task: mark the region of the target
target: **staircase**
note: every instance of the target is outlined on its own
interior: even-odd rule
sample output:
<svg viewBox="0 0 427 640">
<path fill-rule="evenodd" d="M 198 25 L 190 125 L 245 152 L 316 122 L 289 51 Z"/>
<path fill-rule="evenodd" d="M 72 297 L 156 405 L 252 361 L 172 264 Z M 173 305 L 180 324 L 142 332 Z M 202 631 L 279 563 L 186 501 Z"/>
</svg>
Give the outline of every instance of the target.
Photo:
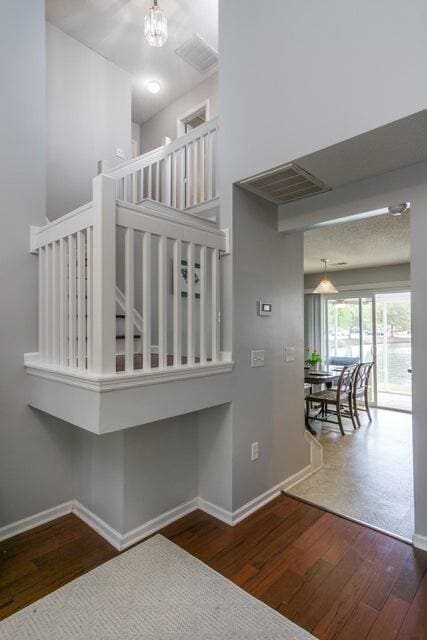
<svg viewBox="0 0 427 640">
<path fill-rule="evenodd" d="M 31 229 L 31 252 L 39 256 L 39 350 L 24 357 L 29 379 L 29 404 L 95 433 L 102 433 L 157 420 L 229 401 L 230 389 L 225 379 L 233 367 L 231 355 L 221 350 L 220 299 L 221 295 L 220 258 L 230 252 L 228 231 L 219 229 L 217 219 L 210 219 L 208 197 L 215 195 L 209 161 L 214 149 L 212 134 L 194 131 L 192 141 L 186 136 L 172 149 L 165 147 L 155 169 L 143 156 L 128 165 L 129 173 L 118 178 L 113 175 L 101 175 L 94 178 L 92 202 L 42 227 Z M 118 199 L 117 192 L 130 183 L 134 202 Z M 148 198 L 149 194 L 180 203 L 183 209 Z M 208 383 L 210 375 L 224 375 L 224 381 L 213 386 Z M 194 207 L 204 205 L 206 219 L 193 213 Z M 177 170 L 178 158 L 185 159 L 182 172 Z M 202 177 L 195 171 L 195 167 L 203 169 Z M 150 187 L 147 195 L 144 184 Z"/>
</svg>

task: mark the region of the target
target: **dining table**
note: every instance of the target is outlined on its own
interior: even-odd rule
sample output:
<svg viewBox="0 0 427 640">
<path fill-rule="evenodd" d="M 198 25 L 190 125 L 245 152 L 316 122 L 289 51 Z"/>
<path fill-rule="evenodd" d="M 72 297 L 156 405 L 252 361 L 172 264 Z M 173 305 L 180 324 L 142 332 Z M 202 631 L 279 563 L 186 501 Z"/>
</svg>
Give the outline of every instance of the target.
<svg viewBox="0 0 427 640">
<path fill-rule="evenodd" d="M 324 385 L 328 388 L 338 381 L 341 373 L 342 367 L 332 367 L 328 366 L 318 371 L 314 371 L 310 369 L 305 369 L 304 374 L 304 383 L 312 385 Z M 310 424 L 309 420 L 309 416 L 305 415 L 305 428 L 313 435 L 317 435 L 317 433 Z"/>
</svg>

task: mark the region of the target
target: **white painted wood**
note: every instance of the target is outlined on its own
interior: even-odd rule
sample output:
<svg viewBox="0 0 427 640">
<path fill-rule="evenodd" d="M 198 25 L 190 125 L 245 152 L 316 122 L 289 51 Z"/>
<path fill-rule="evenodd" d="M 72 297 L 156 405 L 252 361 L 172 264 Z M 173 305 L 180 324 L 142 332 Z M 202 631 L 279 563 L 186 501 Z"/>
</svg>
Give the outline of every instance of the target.
<svg viewBox="0 0 427 640">
<path fill-rule="evenodd" d="M 59 242 L 59 326 L 59 365 L 63 367 L 68 367 L 68 247 L 66 238 L 62 238 Z"/>
<path fill-rule="evenodd" d="M 125 294 L 126 298 L 125 321 L 125 371 L 131 371 L 134 369 L 134 325 L 133 321 L 134 301 L 134 230 L 127 228 L 125 238 Z"/>
<path fill-rule="evenodd" d="M 194 280 L 195 244 L 190 241 L 187 248 L 187 365 L 193 365 L 195 361 L 195 334 L 194 311 L 194 299 L 195 295 Z"/>
<path fill-rule="evenodd" d="M 44 313 L 45 319 L 45 342 L 46 362 L 51 363 L 52 361 L 52 282 L 52 244 L 47 244 L 45 250 L 45 270 L 44 274 L 45 304 L 45 309 Z"/>
<path fill-rule="evenodd" d="M 100 374 L 108 374 L 116 371 L 115 337 L 116 325 L 116 304 L 115 295 L 116 273 L 116 212 L 115 179 L 105 175 L 99 175 L 93 181 L 93 192 L 94 196 L 93 209 L 93 372 Z"/>
<path fill-rule="evenodd" d="M 219 278 L 219 253 L 217 249 L 213 249 L 211 258 L 212 284 L 211 323 L 212 336 L 211 338 L 212 348 L 212 362 L 218 362 L 219 358 L 219 285 L 220 287 Z"/>
<path fill-rule="evenodd" d="M 212 199 L 213 195 L 214 168 L 213 144 L 214 138 L 214 132 L 210 132 L 207 137 L 207 190 L 207 194 L 206 198 L 208 201 Z"/>
<path fill-rule="evenodd" d="M 154 210 L 143 209 L 142 207 L 133 207 L 120 202 L 117 207 L 117 223 L 119 226 L 132 228 L 139 231 L 148 231 L 156 235 L 165 235 L 170 238 L 175 239 L 179 239 L 184 242 L 189 241 L 193 243 L 223 250 L 226 248 L 225 241 L 225 233 L 206 224 L 208 221 L 199 220 L 194 215 L 194 220 L 188 221 L 181 220 Z"/>
<path fill-rule="evenodd" d="M 173 250 L 173 346 L 174 366 L 181 366 L 182 350 L 182 317 L 181 294 L 181 254 L 182 248 L 180 240 L 175 240 Z"/>
<path fill-rule="evenodd" d="M 172 201 L 171 187 L 172 173 L 172 161 L 173 159 L 172 154 L 167 154 L 165 159 L 164 168 L 164 172 L 163 193 L 162 202 L 170 206 Z"/>
<path fill-rule="evenodd" d="M 186 195 L 185 200 L 185 208 L 192 206 L 193 202 L 192 198 L 193 194 L 193 182 L 195 182 L 193 173 L 194 163 L 193 157 L 194 153 L 194 141 L 186 146 L 186 157 L 185 161 L 186 167 L 186 178 L 185 191 Z"/>
<path fill-rule="evenodd" d="M 154 199 L 159 202 L 160 200 L 160 161 L 155 162 L 155 194 Z"/>
<path fill-rule="evenodd" d="M 198 198 L 198 188 L 199 154 L 199 138 L 195 138 L 193 145 L 193 177 L 192 190 L 193 192 L 192 197 L 192 201 L 193 205 L 197 205 L 199 201 Z M 187 205 L 187 207 L 191 205 Z"/>
<path fill-rule="evenodd" d="M 159 310 L 158 308 L 159 324 L 158 330 L 159 340 L 159 367 L 163 368 L 167 366 L 167 237 L 162 235 L 159 239 L 158 254 L 158 284 L 159 282 L 158 298 Z"/>
<path fill-rule="evenodd" d="M 176 208 L 178 201 L 178 185 L 179 167 L 178 158 L 179 152 L 177 151 L 172 154 L 172 180 L 171 185 L 172 195 L 171 199 L 172 207 Z"/>
<path fill-rule="evenodd" d="M 141 315 L 135 307 L 133 313 L 133 320 L 134 326 L 138 332 L 142 335 L 143 331 L 143 320 Z M 126 310 L 126 297 L 124 293 L 120 289 L 117 285 L 116 288 L 116 302 L 119 306 L 125 313 Z"/>
<path fill-rule="evenodd" d="M 92 203 L 89 203 L 53 221 L 48 223 L 42 227 L 38 227 L 32 234 L 32 252 L 41 247 L 64 238 L 81 230 L 92 224 Z"/>
<path fill-rule="evenodd" d="M 132 203 L 134 203 L 135 204 L 138 200 L 138 172 L 136 171 L 131 174 L 132 178 Z"/>
<path fill-rule="evenodd" d="M 93 355 L 93 228 L 88 226 L 87 231 L 86 270 L 87 310 L 87 367 L 88 371 L 92 371 L 93 358 L 92 353 Z"/>
<path fill-rule="evenodd" d="M 45 270 L 46 250 L 44 246 L 39 249 L 39 350 L 41 361 L 46 361 L 46 319 L 45 315 L 46 309 L 46 300 L 45 277 Z"/>
<path fill-rule="evenodd" d="M 144 231 L 142 241 L 142 259 L 143 269 L 142 280 L 143 290 L 142 294 L 143 304 L 143 311 L 142 313 L 144 325 L 143 338 L 143 370 L 147 371 L 151 369 L 151 233 Z"/>
<path fill-rule="evenodd" d="M 77 234 L 77 336 L 78 358 L 78 369 L 86 369 L 86 270 L 85 266 L 86 252 L 85 232 L 79 231 Z"/>
<path fill-rule="evenodd" d="M 186 179 L 187 181 L 186 174 L 186 148 L 184 145 L 180 150 L 180 178 L 179 182 L 180 198 L 179 203 L 180 201 L 179 209 L 185 209 L 186 203 Z"/>
<path fill-rule="evenodd" d="M 69 305 L 68 312 L 68 317 L 69 325 L 68 329 L 69 341 L 69 367 L 73 368 L 77 368 L 77 285 L 76 281 L 77 275 L 76 262 L 77 258 L 76 247 L 76 236 L 71 234 L 68 238 L 68 266 L 69 270 L 68 285 L 69 285 L 68 300 Z"/>
<path fill-rule="evenodd" d="M 199 348 L 200 358 L 200 363 L 204 365 L 207 361 L 207 329 L 206 325 L 207 313 L 207 247 L 203 245 L 200 249 L 200 298 L 199 302 L 200 318 L 200 344 Z"/>
<path fill-rule="evenodd" d="M 59 246 L 59 242 L 54 242 L 52 245 L 52 305 L 51 309 L 52 319 L 52 362 L 57 365 L 60 363 L 60 325 L 61 321 L 60 314 L 60 267 Z"/>
<path fill-rule="evenodd" d="M 150 164 L 147 170 L 148 171 L 147 184 L 147 197 L 151 199 L 153 199 L 152 196 L 152 169 L 153 165 L 151 164 Z"/>
<path fill-rule="evenodd" d="M 200 142 L 200 153 L 201 157 L 199 178 L 200 190 L 200 202 L 204 202 L 206 200 L 205 187 L 206 163 L 206 135 L 202 135 Z"/>
</svg>

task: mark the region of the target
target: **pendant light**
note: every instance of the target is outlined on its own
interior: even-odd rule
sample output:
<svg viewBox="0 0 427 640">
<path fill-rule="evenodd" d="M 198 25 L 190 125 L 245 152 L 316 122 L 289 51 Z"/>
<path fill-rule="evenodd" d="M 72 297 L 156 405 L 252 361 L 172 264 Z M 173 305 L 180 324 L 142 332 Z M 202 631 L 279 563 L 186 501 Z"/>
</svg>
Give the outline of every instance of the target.
<svg viewBox="0 0 427 640">
<path fill-rule="evenodd" d="M 317 287 L 313 290 L 313 294 L 331 294 L 338 293 L 337 289 L 328 277 L 327 268 L 327 264 L 330 260 L 328 258 L 324 258 L 320 260 L 324 263 L 324 274 L 322 279 Z"/>
<path fill-rule="evenodd" d="M 146 15 L 144 21 L 144 31 L 145 37 L 149 44 L 154 47 L 161 47 L 166 43 L 168 35 L 167 32 L 167 20 L 164 13 L 158 5 L 158 0 L 154 0 L 153 4 Z"/>
</svg>

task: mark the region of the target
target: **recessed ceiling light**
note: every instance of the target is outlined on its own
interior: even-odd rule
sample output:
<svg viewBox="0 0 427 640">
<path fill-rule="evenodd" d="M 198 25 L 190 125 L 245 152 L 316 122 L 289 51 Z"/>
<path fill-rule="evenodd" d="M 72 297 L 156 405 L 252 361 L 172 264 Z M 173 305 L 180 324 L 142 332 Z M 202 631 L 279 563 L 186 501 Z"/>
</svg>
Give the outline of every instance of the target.
<svg viewBox="0 0 427 640">
<path fill-rule="evenodd" d="M 161 86 L 159 82 L 155 80 L 152 80 L 147 83 L 147 87 L 150 92 L 154 94 L 156 94 L 160 92 Z"/>
</svg>

